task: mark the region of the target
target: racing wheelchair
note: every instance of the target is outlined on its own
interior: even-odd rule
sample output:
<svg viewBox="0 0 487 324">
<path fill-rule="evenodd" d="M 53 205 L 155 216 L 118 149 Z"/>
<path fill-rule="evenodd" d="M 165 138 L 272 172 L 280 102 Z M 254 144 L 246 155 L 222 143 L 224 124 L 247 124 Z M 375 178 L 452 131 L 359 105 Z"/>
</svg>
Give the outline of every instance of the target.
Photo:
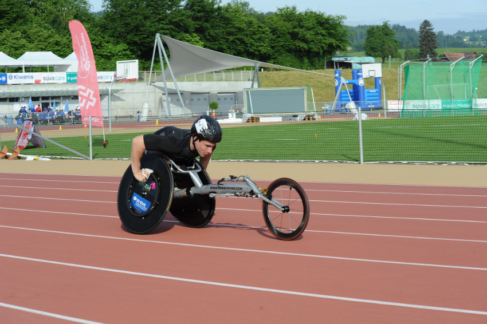
<svg viewBox="0 0 487 324">
<path fill-rule="evenodd" d="M 268 188 L 260 188 L 247 176 L 232 176 L 219 180 L 217 184 L 212 184 L 210 177 L 197 160 L 188 163 L 176 162 L 159 152 L 146 151 L 141 160 L 141 168 L 154 170 L 145 182 L 139 182 L 133 175 L 130 165 L 121 179 L 118 194 L 118 213 L 124 227 L 130 232 L 136 234 L 146 234 L 155 229 L 164 219 L 168 211 L 182 224 L 189 227 L 198 228 L 205 226 L 210 222 L 214 214 L 216 203 L 215 197 L 234 197 L 260 199 L 262 203 L 263 216 L 267 227 L 276 238 L 283 240 L 293 240 L 303 233 L 308 223 L 310 211 L 309 202 L 305 191 L 296 181 L 286 178 L 280 178 L 271 183 Z"/>
</svg>

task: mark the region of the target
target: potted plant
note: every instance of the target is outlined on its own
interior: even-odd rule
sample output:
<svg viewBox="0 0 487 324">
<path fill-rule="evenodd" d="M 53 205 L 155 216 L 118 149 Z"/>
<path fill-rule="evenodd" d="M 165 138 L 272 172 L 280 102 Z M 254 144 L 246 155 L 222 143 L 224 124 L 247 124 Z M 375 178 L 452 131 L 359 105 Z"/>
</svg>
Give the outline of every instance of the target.
<svg viewBox="0 0 487 324">
<path fill-rule="evenodd" d="M 218 103 L 214 101 L 209 104 L 209 108 L 213 110 L 212 115 L 212 117 L 216 117 L 216 113 L 215 112 L 217 108 L 218 110 Z"/>
</svg>

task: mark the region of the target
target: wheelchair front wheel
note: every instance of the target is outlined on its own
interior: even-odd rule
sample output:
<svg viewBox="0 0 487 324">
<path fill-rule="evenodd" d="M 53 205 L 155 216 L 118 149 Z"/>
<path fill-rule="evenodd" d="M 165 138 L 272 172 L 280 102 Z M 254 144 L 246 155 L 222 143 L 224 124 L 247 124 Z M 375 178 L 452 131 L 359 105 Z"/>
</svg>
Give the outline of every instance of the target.
<svg viewBox="0 0 487 324">
<path fill-rule="evenodd" d="M 263 213 L 264 219 L 268 228 L 275 237 L 282 240 L 293 240 L 303 233 L 308 223 L 310 210 L 308 198 L 303 188 L 294 180 L 286 178 L 280 178 L 271 183 L 267 190 L 266 197 L 271 200 L 273 199 L 286 206 L 286 210 L 282 211 L 274 206 L 263 201 Z"/>
</svg>

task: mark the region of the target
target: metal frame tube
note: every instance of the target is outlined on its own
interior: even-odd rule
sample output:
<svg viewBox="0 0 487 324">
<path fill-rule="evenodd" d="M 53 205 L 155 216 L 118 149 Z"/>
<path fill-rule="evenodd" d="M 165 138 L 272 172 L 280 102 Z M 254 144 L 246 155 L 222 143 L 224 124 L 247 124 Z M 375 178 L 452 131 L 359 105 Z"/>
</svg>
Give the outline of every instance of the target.
<svg viewBox="0 0 487 324">
<path fill-rule="evenodd" d="M 362 124 L 361 107 L 359 104 L 358 109 L 358 114 L 359 132 L 359 142 L 360 160 L 360 164 L 364 164 L 363 147 L 363 139 Z"/>
<path fill-rule="evenodd" d="M 168 68 L 175 86 L 177 91 L 178 96 L 182 105 L 184 113 L 186 113 L 186 108 L 179 89 L 176 78 L 175 78 L 172 70 L 171 65 L 169 61 L 160 37 L 160 34 L 156 34 L 156 36 L 162 49 L 163 54 L 165 59 L 167 63 Z"/>
<path fill-rule="evenodd" d="M 166 101 L 168 113 L 169 116 L 171 116 L 170 103 L 169 97 L 168 94 L 167 82 L 164 69 L 164 62 L 162 57 L 161 44 L 159 34 L 156 34 L 156 42 L 158 46 L 158 51 L 160 59 L 162 72 L 164 85 L 165 93 L 166 97 Z"/>
<path fill-rule="evenodd" d="M 451 98 L 452 112 L 453 117 L 454 115 L 454 101 L 453 84 L 453 70 L 456 63 L 465 58 L 463 56 L 454 62 L 450 64 L 450 68 L 451 86 Z"/>
<path fill-rule="evenodd" d="M 92 160 L 93 160 L 92 143 L 92 117 L 90 114 L 89 119 L 89 159 Z"/>
<path fill-rule="evenodd" d="M 426 106 L 426 69 L 428 62 L 432 61 L 430 57 L 428 60 L 423 63 L 423 110 Z"/>
<path fill-rule="evenodd" d="M 147 105 L 148 101 L 149 90 L 151 79 L 151 78 L 153 67 L 155 57 L 155 53 L 157 44 L 157 40 L 155 40 L 154 44 L 153 55 L 150 69 L 149 78 L 147 85 L 146 98 L 145 102 Z"/>
<path fill-rule="evenodd" d="M 398 101 L 402 99 L 402 79 L 403 69 L 406 64 L 410 63 L 410 61 L 407 61 L 403 63 L 398 67 Z"/>
<path fill-rule="evenodd" d="M 387 108 L 386 93 L 386 89 L 385 84 L 382 78 L 380 78 L 381 83 L 382 87 L 381 86 L 383 93 L 383 101 L 384 117 L 387 118 Z"/>
<path fill-rule="evenodd" d="M 472 75 L 471 71 L 473 67 L 473 66 L 477 60 L 483 57 L 483 54 L 477 58 L 469 63 L 469 75 L 470 79 L 471 95 L 472 115 L 473 113 L 473 92 L 474 94 L 473 88 Z"/>
</svg>

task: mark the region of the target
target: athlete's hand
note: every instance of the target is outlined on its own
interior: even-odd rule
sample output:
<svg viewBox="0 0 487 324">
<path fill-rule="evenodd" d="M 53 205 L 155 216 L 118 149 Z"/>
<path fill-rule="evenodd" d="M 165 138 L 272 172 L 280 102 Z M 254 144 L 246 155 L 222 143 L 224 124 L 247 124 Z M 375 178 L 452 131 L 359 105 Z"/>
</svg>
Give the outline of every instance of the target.
<svg viewBox="0 0 487 324">
<path fill-rule="evenodd" d="M 146 182 L 149 178 L 150 176 L 153 172 L 153 170 L 145 168 L 135 173 L 134 176 L 138 181 L 142 182 Z"/>
</svg>

